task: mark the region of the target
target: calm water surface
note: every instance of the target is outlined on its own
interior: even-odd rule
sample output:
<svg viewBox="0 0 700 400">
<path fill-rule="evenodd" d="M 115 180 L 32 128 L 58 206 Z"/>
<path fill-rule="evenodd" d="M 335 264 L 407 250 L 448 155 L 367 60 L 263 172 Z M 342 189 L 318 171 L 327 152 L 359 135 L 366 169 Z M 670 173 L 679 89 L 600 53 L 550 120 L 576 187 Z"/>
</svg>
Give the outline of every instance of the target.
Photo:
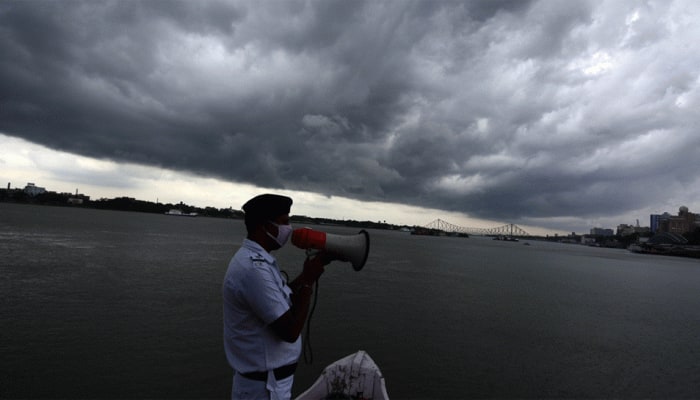
<svg viewBox="0 0 700 400">
<path fill-rule="evenodd" d="M 391 398 L 613 398 L 700 398 L 700 264 L 698 260 L 634 254 L 619 250 L 534 242 L 529 246 L 474 237 L 468 239 L 422 237 L 387 231 L 371 231 L 370 261 L 357 273 L 348 264 L 332 263 L 322 277 L 318 305 L 311 324 L 314 363 L 299 368 L 294 391 L 296 395 L 310 385 L 326 364 L 360 349 L 367 350 L 383 371 Z M 244 238 L 244 225 L 238 220 L 169 217 L 162 215 L 8 204 L 0 205 L 0 398 L 228 398 L 232 376 L 222 350 L 221 283 L 229 260 Z M 291 276 L 300 272 L 305 253 L 289 245 L 275 254 Z M 358 230 L 334 227 L 314 227 L 335 233 L 352 234 Z"/>
</svg>

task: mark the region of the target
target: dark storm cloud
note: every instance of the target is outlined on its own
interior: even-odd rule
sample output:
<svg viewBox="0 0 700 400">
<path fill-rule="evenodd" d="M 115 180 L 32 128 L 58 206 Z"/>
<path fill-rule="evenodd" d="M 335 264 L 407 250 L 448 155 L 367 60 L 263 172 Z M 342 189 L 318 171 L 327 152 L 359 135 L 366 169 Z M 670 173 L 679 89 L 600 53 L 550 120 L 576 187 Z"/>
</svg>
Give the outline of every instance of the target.
<svg viewBox="0 0 700 400">
<path fill-rule="evenodd" d="M 466 212 L 473 216 L 517 222 L 552 217 L 613 215 L 662 203 L 670 196 L 687 203 L 697 194 L 697 178 L 689 172 L 698 166 L 700 141 L 696 133 L 700 58 L 691 50 L 699 32 L 693 21 L 699 9 L 695 2 L 442 1 L 178 2 L 174 1 L 82 2 L 5 1 L 0 6 L 0 131 L 58 149 L 96 157 L 155 165 L 269 187 L 305 190 L 360 199 L 396 202 Z M 650 187 L 676 188 L 677 192 L 649 192 Z"/>
</svg>

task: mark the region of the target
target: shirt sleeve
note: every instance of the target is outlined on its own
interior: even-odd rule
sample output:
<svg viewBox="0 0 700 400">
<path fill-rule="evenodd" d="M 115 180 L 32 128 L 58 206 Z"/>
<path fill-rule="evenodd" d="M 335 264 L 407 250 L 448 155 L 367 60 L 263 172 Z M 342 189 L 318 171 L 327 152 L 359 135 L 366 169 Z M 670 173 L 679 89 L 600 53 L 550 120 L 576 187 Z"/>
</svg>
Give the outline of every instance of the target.
<svg viewBox="0 0 700 400">
<path fill-rule="evenodd" d="M 286 312 L 290 307 L 287 295 L 282 287 L 283 283 L 278 281 L 272 270 L 273 267 L 265 263 L 259 263 L 246 275 L 245 284 L 246 298 L 252 310 L 265 324 L 269 324 L 273 322 Z"/>
</svg>

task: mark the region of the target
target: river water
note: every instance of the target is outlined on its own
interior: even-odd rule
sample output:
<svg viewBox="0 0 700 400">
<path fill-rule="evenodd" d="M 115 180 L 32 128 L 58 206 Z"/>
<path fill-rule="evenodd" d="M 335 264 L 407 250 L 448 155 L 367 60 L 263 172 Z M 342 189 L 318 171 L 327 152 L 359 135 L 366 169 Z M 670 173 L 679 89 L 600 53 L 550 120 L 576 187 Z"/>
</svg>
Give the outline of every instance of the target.
<svg viewBox="0 0 700 400">
<path fill-rule="evenodd" d="M 321 279 L 318 304 L 310 325 L 314 364 L 301 364 L 295 379 L 295 395 L 310 385 L 326 364 L 361 349 L 367 351 L 384 373 L 390 398 L 419 398 L 700 398 L 700 264 L 699 260 L 635 254 L 626 251 L 531 241 L 529 245 L 478 238 L 423 237 L 392 231 L 370 230 L 371 248 L 368 264 L 358 273 L 345 263 L 331 263 Z M 0 398 L 229 398 L 232 375 L 222 350 L 221 284 L 229 260 L 246 234 L 240 220 L 171 217 L 163 215 L 0 203 Z M 300 272 L 305 253 L 290 245 L 275 254 L 291 277 Z M 339 234 L 355 234 L 356 228 L 312 227 Z"/>
</svg>

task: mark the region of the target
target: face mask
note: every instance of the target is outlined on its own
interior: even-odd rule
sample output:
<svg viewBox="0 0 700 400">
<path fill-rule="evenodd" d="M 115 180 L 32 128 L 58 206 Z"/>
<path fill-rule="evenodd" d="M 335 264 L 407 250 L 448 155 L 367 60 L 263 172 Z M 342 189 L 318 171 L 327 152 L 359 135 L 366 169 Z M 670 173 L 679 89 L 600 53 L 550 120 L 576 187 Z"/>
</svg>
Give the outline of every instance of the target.
<svg viewBox="0 0 700 400">
<path fill-rule="evenodd" d="M 275 240 L 278 244 L 281 247 L 285 245 L 292 233 L 293 229 L 290 224 L 284 225 L 279 225 L 269 220 L 270 223 L 274 225 L 278 228 L 278 232 L 277 237 L 273 236 L 268 232 L 266 232 L 268 236 Z"/>
</svg>

